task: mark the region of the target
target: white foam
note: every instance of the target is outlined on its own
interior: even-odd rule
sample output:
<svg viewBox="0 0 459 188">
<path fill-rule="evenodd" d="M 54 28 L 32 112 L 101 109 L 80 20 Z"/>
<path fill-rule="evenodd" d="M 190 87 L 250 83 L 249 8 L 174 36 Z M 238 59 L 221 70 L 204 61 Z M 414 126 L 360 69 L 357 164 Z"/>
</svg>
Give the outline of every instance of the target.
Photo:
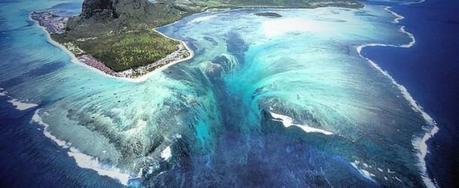
<svg viewBox="0 0 459 188">
<path fill-rule="evenodd" d="M 17 99 L 11 98 L 13 99 L 8 100 L 8 102 L 12 104 L 15 108 L 22 111 L 25 110 L 39 106 L 37 104 L 31 103 L 23 102 Z"/>
<path fill-rule="evenodd" d="M 394 174 L 395 172 L 396 171 L 391 171 L 391 169 L 387 169 L 387 172 L 391 174 Z"/>
<path fill-rule="evenodd" d="M 332 135 L 333 133 L 329 131 L 308 126 L 309 125 L 301 125 L 292 123 L 295 121 L 290 117 L 285 115 L 277 114 L 273 112 L 270 112 L 271 115 L 274 119 L 273 120 L 282 122 L 285 127 L 295 126 L 300 128 L 307 133 L 316 132 L 316 133 L 320 133 L 326 135 Z"/>
<path fill-rule="evenodd" d="M 16 99 L 10 96 L 8 96 L 8 92 L 2 88 L 0 88 L 0 96 L 5 96 L 9 98 L 8 102 L 13 105 L 16 109 L 21 111 L 30 109 L 38 106 L 38 104 L 26 102 L 22 101 L 18 99 Z"/>
<path fill-rule="evenodd" d="M 427 0 L 420 0 L 416 2 L 406 2 L 403 4 L 407 5 L 409 5 L 423 3 Z"/>
<path fill-rule="evenodd" d="M 400 30 L 403 34 L 404 33 L 409 36 L 410 40 L 411 39 L 409 43 L 400 45 L 400 47 L 405 48 L 409 48 L 413 46 L 416 42 L 416 40 L 413 34 L 409 32 L 408 33 L 405 29 L 405 26 L 401 26 Z"/>
<path fill-rule="evenodd" d="M 364 163 L 363 162 L 363 166 L 366 168 L 368 168 L 368 164 Z"/>
<path fill-rule="evenodd" d="M 167 147 L 162 151 L 160 156 L 165 160 L 169 160 L 172 156 L 172 152 L 170 146 Z"/>
<path fill-rule="evenodd" d="M 373 174 L 372 174 L 366 170 L 360 168 L 359 169 L 357 165 L 360 163 L 357 161 L 353 161 L 355 162 L 351 162 L 351 165 L 357 170 L 358 170 L 361 175 L 366 178 L 374 182 L 376 181 L 371 177 L 375 175 Z"/>
<path fill-rule="evenodd" d="M 177 134 L 176 133 L 175 138 L 180 139 L 182 138 L 182 135 L 181 134 Z"/>
<path fill-rule="evenodd" d="M 47 131 L 49 125 L 43 122 L 42 118 L 38 115 L 40 109 L 39 109 L 37 110 L 36 110 L 32 118 L 32 122 L 34 122 L 42 126 L 43 126 L 43 132 L 46 137 L 52 140 L 57 144 L 62 147 L 67 148 L 70 146 L 64 141 L 60 140 L 49 132 L 48 133 L 48 129 Z"/>
<path fill-rule="evenodd" d="M 124 185 L 128 185 L 128 182 L 130 178 L 129 174 L 122 173 L 119 169 L 112 167 L 108 167 L 104 166 L 100 163 L 98 159 L 80 152 L 76 148 L 72 147 L 70 147 L 68 153 L 69 156 L 74 158 L 78 166 L 82 168 L 95 170 L 99 175 L 103 176 L 107 176 L 111 178 L 116 179 L 122 184 Z"/>
<path fill-rule="evenodd" d="M 7 91 L 6 91 L 2 88 L 0 88 L 0 96 L 6 96 L 7 95 Z"/>
<path fill-rule="evenodd" d="M 264 21 L 262 24 L 262 28 L 264 33 L 267 37 L 273 37 L 289 33 L 294 33 L 313 32 L 317 33 L 318 32 L 323 32 L 327 30 L 324 26 L 320 24 L 320 22 L 315 21 L 311 20 L 307 20 L 298 18 L 285 18 L 281 19 L 277 19 Z"/>
<path fill-rule="evenodd" d="M 414 139 L 413 140 L 413 146 L 419 151 L 416 155 L 420 161 L 419 164 L 420 167 L 422 172 L 423 172 L 422 177 L 424 182 L 427 187 L 438 187 L 435 183 L 435 182 L 431 180 L 427 173 L 425 158 L 429 152 L 428 150 L 427 141 L 440 130 L 439 129 L 436 125 L 433 128 L 422 137 L 418 137 Z"/>
<path fill-rule="evenodd" d="M 411 107 L 415 112 L 419 113 L 430 127 L 430 131 L 427 131 L 422 138 L 414 138 L 412 142 L 414 148 L 418 150 L 417 156 L 419 160 L 419 164 L 418 165 L 422 171 L 421 175 L 424 183 L 427 187 L 437 187 L 432 179 L 428 176 L 427 171 L 425 158 L 428 152 L 428 148 L 426 142 L 439 131 L 439 129 L 436 124 L 432 117 L 424 111 L 421 105 L 417 103 L 405 87 L 397 82 L 388 72 L 384 70 L 378 65 L 373 61 L 366 57 L 361 54 L 361 50 L 365 47 L 377 46 L 390 47 L 394 47 L 409 48 L 413 46 L 416 42 L 415 38 L 413 34 L 405 30 L 405 26 L 401 26 L 400 32 L 407 34 L 411 40 L 409 43 L 400 45 L 386 44 L 373 43 L 361 45 L 356 47 L 356 49 L 360 57 L 368 61 L 371 65 L 385 76 L 391 80 L 392 84 L 398 87 L 402 95 L 409 103 Z M 399 15 L 395 17 L 394 22 L 398 23 L 403 17 Z M 398 15 L 394 12 L 390 10 L 390 6 L 385 9 L 394 15 Z"/>
<path fill-rule="evenodd" d="M 394 18 L 393 23 L 400 23 L 400 19 L 401 20 L 405 18 L 401 15 L 391 10 L 391 7 L 387 6 L 389 7 L 385 7 L 385 10 L 389 12 L 390 13 L 395 16 L 395 20 Z"/>
<path fill-rule="evenodd" d="M 59 139 L 50 133 L 48 130 L 49 125 L 45 123 L 39 115 L 39 108 L 34 114 L 31 121 L 43 126 L 43 134 L 48 138 L 52 140 L 59 146 L 65 149 L 69 149 L 67 151 L 68 156 L 74 158 L 78 166 L 82 168 L 89 169 L 96 171 L 100 175 L 109 177 L 118 180 L 122 185 L 127 185 L 130 178 L 129 174 L 121 172 L 121 170 L 117 168 L 113 167 L 109 167 L 100 163 L 98 159 L 80 152 L 77 148 L 71 147 L 71 143 Z"/>
</svg>

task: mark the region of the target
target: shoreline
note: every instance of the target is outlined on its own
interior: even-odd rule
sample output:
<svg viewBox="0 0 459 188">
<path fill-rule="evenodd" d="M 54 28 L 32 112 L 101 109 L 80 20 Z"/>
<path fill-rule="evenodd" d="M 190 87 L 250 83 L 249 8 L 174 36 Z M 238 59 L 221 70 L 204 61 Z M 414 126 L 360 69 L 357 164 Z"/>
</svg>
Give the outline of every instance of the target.
<svg viewBox="0 0 459 188">
<path fill-rule="evenodd" d="M 363 48 L 374 46 L 404 48 L 411 48 L 416 42 L 415 38 L 413 34 L 405 30 L 405 26 L 400 26 L 400 32 L 407 34 L 411 41 L 407 44 L 394 45 L 392 44 L 370 43 L 361 45 L 356 47 L 359 56 L 367 61 L 375 68 L 391 80 L 393 84 L 397 86 L 403 96 L 409 103 L 413 110 L 421 114 L 428 124 L 434 126 L 429 130 L 425 129 L 426 133 L 422 136 L 417 137 L 413 139 L 413 145 L 418 152 L 417 156 L 420 160 L 421 165 L 425 168 L 425 157 L 428 152 L 426 142 L 438 132 L 438 128 L 435 121 L 428 114 L 424 112 L 422 106 L 417 103 L 405 87 L 397 82 L 395 80 L 392 76 L 373 61 L 360 53 Z M 181 42 L 190 53 L 189 57 L 169 63 L 145 74 L 141 76 L 134 78 L 117 77 L 106 73 L 97 68 L 81 62 L 75 55 L 62 45 L 51 38 L 49 33 L 44 26 L 37 24 L 40 27 L 47 33 L 48 41 L 57 47 L 61 48 L 71 56 L 71 61 L 78 64 L 81 64 L 102 73 L 104 75 L 112 78 L 135 82 L 142 82 L 148 79 L 150 75 L 154 73 L 156 70 L 161 71 L 172 65 L 194 58 L 193 50 L 189 49 L 185 42 L 181 40 L 172 38 L 154 29 L 153 30 L 163 36 L 173 40 Z M 385 10 L 396 16 L 393 23 L 399 23 L 404 17 L 392 11 L 390 6 L 386 6 Z M 422 178 L 425 179 L 424 175 L 427 174 L 427 177 L 432 185 L 428 184 L 424 181 L 427 187 L 431 186 L 435 187 L 435 183 L 428 176 L 426 169 L 421 169 L 424 174 Z M 38 20 L 30 19 L 36 22 Z"/>
<path fill-rule="evenodd" d="M 50 32 L 46 26 L 41 25 L 40 20 L 33 19 L 32 16 L 35 13 L 39 14 L 42 13 L 48 13 L 57 17 L 65 19 L 67 21 L 69 17 L 56 15 L 50 10 L 36 10 L 38 11 L 33 11 L 28 15 L 28 19 L 36 23 L 47 35 L 48 42 L 61 49 L 70 56 L 72 62 L 86 67 L 97 72 L 101 73 L 105 76 L 112 78 L 133 82 L 142 82 L 146 81 L 151 73 L 156 72 L 156 70 L 161 71 L 172 65 L 192 59 L 194 57 L 194 53 L 184 41 L 170 37 L 158 31 L 156 29 L 169 25 L 174 24 L 182 19 L 182 18 L 173 22 L 156 27 L 152 29 L 155 32 L 166 38 L 179 42 L 180 44 L 178 49 L 165 57 L 150 64 L 118 72 L 114 71 L 108 67 L 102 62 L 93 57 L 89 54 L 84 54 L 80 56 L 76 55 L 63 45 L 53 39 Z M 314 9 L 327 7 L 348 8 L 360 9 L 366 5 L 363 3 L 342 5 L 342 4 L 325 3 L 325 4 L 316 3 L 311 6 L 302 7 L 284 6 L 255 6 L 251 5 L 245 6 L 213 7 L 206 8 L 199 12 L 192 13 L 191 15 L 207 12 L 218 11 L 246 9 Z M 169 62 L 155 66 L 153 65 L 168 60 L 168 56 L 178 53 L 181 49 L 182 46 L 188 54 L 186 58 L 174 59 Z M 140 76 L 134 75 L 139 69 L 142 71 Z M 91 62 L 84 63 L 89 60 Z"/>
<path fill-rule="evenodd" d="M 359 45 L 355 47 L 358 55 L 362 58 L 366 60 L 370 65 L 385 76 L 398 88 L 402 95 L 409 104 L 414 111 L 420 114 L 425 121 L 429 127 L 423 126 L 422 129 L 426 132 L 422 135 L 415 136 L 412 140 L 412 144 L 415 150 L 417 150 L 416 156 L 418 159 L 418 166 L 421 172 L 421 177 L 426 187 L 431 188 L 437 187 L 435 180 L 429 176 L 426 165 L 426 156 L 429 152 L 428 148 L 427 141 L 435 135 L 439 130 L 437 124 L 433 118 L 423 110 L 423 108 L 411 95 L 406 88 L 406 87 L 398 83 L 388 72 L 384 70 L 377 64 L 369 58 L 364 56 L 361 52 L 363 48 L 370 47 L 384 47 L 407 48 L 411 48 L 417 42 L 413 34 L 405 30 L 405 26 L 401 25 L 399 31 L 405 34 L 410 38 L 410 42 L 406 44 L 402 44 L 396 45 L 392 44 L 372 43 L 365 44 Z M 384 9 L 391 14 L 395 16 L 393 23 L 395 24 L 399 24 L 401 20 L 405 18 L 403 16 L 391 10 L 392 6 L 386 6 Z M 421 1 L 413 3 L 408 3 L 404 5 L 409 5 L 417 3 L 421 3 L 425 0 L 421 0 Z"/>
<path fill-rule="evenodd" d="M 89 54 L 84 54 L 79 56 L 73 53 L 62 44 L 52 39 L 51 34 L 47 27 L 41 24 L 40 21 L 33 18 L 33 13 L 48 13 L 54 15 L 49 9 L 44 11 L 34 11 L 28 14 L 28 19 L 32 21 L 45 32 L 47 37 L 47 41 L 56 47 L 61 49 L 70 56 L 72 62 L 76 64 L 84 66 L 103 75 L 108 77 L 137 83 L 146 81 L 151 74 L 158 71 L 161 71 L 172 65 L 192 59 L 194 57 L 194 53 L 184 41 L 170 37 L 156 30 L 156 28 L 151 30 L 155 32 L 166 38 L 179 42 L 178 49 L 165 57 L 150 64 L 126 70 L 120 72 L 116 72 L 112 70 L 96 59 Z M 185 58 L 181 58 L 169 57 L 170 56 L 181 56 L 180 51 L 184 50 L 188 54 Z M 143 71 L 140 76 L 134 76 L 134 73 L 138 73 L 138 71 Z M 101 68 L 96 66 L 95 64 L 102 64 Z M 85 63 L 84 61 L 90 61 L 89 63 Z M 57 16 L 61 18 L 66 18 L 61 16 Z"/>
</svg>

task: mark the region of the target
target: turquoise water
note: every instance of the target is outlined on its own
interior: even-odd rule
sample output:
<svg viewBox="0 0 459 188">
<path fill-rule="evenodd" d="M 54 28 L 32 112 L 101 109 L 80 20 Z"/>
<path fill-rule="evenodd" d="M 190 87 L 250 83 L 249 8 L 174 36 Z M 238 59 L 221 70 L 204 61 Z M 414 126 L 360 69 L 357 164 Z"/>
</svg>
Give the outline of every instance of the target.
<svg viewBox="0 0 459 188">
<path fill-rule="evenodd" d="M 145 82 L 133 82 L 112 78 L 74 62 L 68 53 L 48 42 L 47 34 L 26 17 L 31 10 L 44 9 L 63 2 L 32 2 L 8 2 L 1 5 L 2 31 L 0 85 L 10 97 L 26 103 L 37 104 L 31 123 L 46 126 L 45 135 L 67 150 L 80 167 L 96 170 L 125 184 L 134 184 L 140 181 L 145 185 L 182 185 L 205 186 L 215 185 L 242 186 L 277 186 L 422 186 L 424 177 L 413 140 L 424 135 L 427 123 L 405 98 L 398 87 L 386 76 L 357 54 L 356 47 L 366 43 L 406 44 L 411 41 L 407 34 L 400 31 L 400 25 L 393 22 L 395 16 L 381 6 L 369 5 L 362 9 L 329 8 L 282 10 L 239 10 L 211 11 L 190 16 L 158 30 L 172 37 L 184 40 L 196 53 L 193 59 L 150 74 Z M 282 18 L 270 18 L 253 15 L 262 11 L 275 11 Z M 167 156 L 167 148 L 171 148 L 171 157 Z"/>
</svg>

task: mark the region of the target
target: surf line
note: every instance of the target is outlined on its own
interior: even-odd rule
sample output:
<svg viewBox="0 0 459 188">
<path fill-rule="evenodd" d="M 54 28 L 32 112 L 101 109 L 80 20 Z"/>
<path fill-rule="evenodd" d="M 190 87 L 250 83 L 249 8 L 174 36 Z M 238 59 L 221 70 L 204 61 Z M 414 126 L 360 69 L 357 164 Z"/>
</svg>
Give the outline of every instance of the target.
<svg viewBox="0 0 459 188">
<path fill-rule="evenodd" d="M 70 143 L 60 139 L 53 135 L 51 133 L 48 129 L 49 125 L 45 123 L 39 114 L 41 109 L 37 109 L 34 114 L 30 122 L 35 123 L 42 126 L 44 136 L 48 138 L 53 141 L 59 146 L 67 151 L 67 155 L 75 160 L 76 164 L 81 168 L 86 169 L 90 169 L 95 171 L 101 176 L 106 176 L 115 180 L 118 180 L 118 182 L 125 186 L 129 186 L 129 180 L 135 178 L 127 173 L 123 172 L 119 169 L 113 166 L 107 167 L 107 165 L 103 164 L 96 158 L 92 156 L 83 153 L 74 147 L 72 147 Z"/>
<path fill-rule="evenodd" d="M 408 101 L 410 105 L 413 110 L 421 115 L 428 125 L 430 127 L 422 127 L 426 132 L 422 137 L 420 136 L 413 139 L 412 143 L 415 149 L 418 151 L 416 155 L 418 158 L 418 165 L 421 171 L 422 180 L 427 187 L 431 188 L 438 187 L 434 180 L 431 179 L 427 173 L 426 160 L 425 158 L 429 151 L 428 150 L 427 141 L 436 134 L 439 130 L 437 124 L 433 118 L 428 114 L 424 111 L 422 106 L 416 102 L 412 96 L 405 87 L 397 82 L 388 72 L 384 70 L 377 64 L 372 60 L 364 56 L 361 52 L 363 48 L 368 47 L 385 47 L 406 48 L 410 48 L 416 44 L 416 40 L 413 34 L 405 30 L 405 26 L 401 26 L 399 30 L 402 33 L 406 34 L 410 38 L 410 42 L 406 44 L 395 45 L 393 44 L 371 43 L 361 45 L 356 47 L 357 52 L 360 57 L 368 61 L 370 65 L 380 72 L 390 80 L 400 91 L 403 97 Z M 399 24 L 404 17 L 391 10 L 392 7 L 388 6 L 385 9 L 385 10 L 395 16 L 393 23 Z M 420 1 L 419 3 L 424 2 Z"/>
<path fill-rule="evenodd" d="M 6 97 L 10 99 L 8 100 L 7 100 L 14 108 L 20 111 L 28 110 L 32 108 L 34 108 L 38 106 L 38 104 L 32 103 L 27 100 L 22 100 L 11 97 L 13 96 L 8 95 L 8 93 L 5 89 L 1 88 L 0 89 L 0 97 Z"/>
<path fill-rule="evenodd" d="M 275 118 L 272 120 L 280 122 L 285 126 L 283 127 L 288 127 L 295 126 L 301 128 L 304 132 L 309 133 L 318 133 L 326 135 L 331 135 L 335 134 L 333 132 L 317 128 L 312 127 L 308 125 L 304 125 L 296 124 L 292 123 L 294 122 L 293 118 L 292 118 L 288 116 L 279 114 L 272 112 L 272 108 L 269 109 L 271 109 L 270 113 L 273 118 Z"/>
</svg>

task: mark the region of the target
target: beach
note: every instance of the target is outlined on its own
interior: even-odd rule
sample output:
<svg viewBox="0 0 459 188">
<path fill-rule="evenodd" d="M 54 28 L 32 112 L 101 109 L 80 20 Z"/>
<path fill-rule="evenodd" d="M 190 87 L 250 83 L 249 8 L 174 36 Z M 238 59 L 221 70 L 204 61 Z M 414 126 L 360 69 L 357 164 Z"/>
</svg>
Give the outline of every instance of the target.
<svg viewBox="0 0 459 188">
<path fill-rule="evenodd" d="M 147 78 L 147 74 L 163 67 L 166 67 L 181 62 L 189 60 L 193 57 L 193 52 L 184 41 L 178 40 L 167 36 L 153 29 L 151 29 L 166 38 L 179 42 L 176 51 L 157 61 L 149 64 L 118 72 L 111 69 L 102 62 L 98 60 L 91 55 L 86 53 L 71 43 L 60 44 L 49 37 L 49 41 L 71 54 L 75 57 L 75 61 L 93 68 L 109 76 L 113 77 L 122 78 L 122 79 L 136 82 L 143 81 Z M 69 18 L 69 17 L 57 15 L 51 11 L 35 11 L 30 14 L 30 19 L 34 21 L 42 27 L 44 31 L 48 33 L 48 35 L 53 34 L 60 34 L 65 32 L 65 26 Z M 81 39 L 84 40 L 92 40 L 90 39 Z"/>
</svg>

